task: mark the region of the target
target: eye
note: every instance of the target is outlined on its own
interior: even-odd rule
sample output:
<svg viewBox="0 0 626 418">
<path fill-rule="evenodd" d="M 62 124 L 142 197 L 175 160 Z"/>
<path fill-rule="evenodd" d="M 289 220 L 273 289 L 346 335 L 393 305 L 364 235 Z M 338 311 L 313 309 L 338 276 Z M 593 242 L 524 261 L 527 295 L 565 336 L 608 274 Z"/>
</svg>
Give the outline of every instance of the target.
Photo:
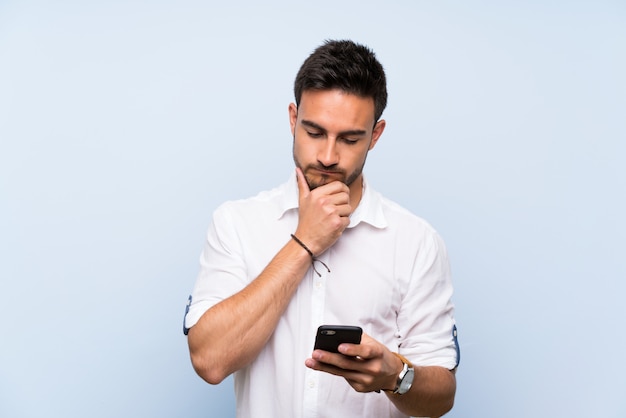
<svg viewBox="0 0 626 418">
<path fill-rule="evenodd" d="M 342 138 L 342 141 L 347 144 L 350 145 L 354 145 L 358 143 L 359 139 L 349 138 Z"/>
<path fill-rule="evenodd" d="M 324 135 L 322 133 L 316 132 L 306 131 L 309 137 L 314 138 L 320 138 Z"/>
</svg>

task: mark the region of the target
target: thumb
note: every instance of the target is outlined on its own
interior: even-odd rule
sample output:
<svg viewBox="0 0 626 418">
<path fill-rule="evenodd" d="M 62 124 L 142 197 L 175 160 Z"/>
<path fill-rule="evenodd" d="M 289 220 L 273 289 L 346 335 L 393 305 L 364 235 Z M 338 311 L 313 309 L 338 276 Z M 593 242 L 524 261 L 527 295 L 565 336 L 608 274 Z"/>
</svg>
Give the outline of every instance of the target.
<svg viewBox="0 0 626 418">
<path fill-rule="evenodd" d="M 309 192 L 310 194 L 310 189 L 306 179 L 302 171 L 299 167 L 296 167 L 296 172 L 298 187 L 300 197 L 306 196 Z"/>
</svg>

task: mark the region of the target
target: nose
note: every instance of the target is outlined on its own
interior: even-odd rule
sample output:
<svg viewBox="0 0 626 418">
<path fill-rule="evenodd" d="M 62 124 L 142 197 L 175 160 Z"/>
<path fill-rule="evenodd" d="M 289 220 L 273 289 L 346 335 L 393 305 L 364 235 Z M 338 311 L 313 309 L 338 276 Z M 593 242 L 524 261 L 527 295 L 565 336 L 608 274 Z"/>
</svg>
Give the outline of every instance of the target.
<svg viewBox="0 0 626 418">
<path fill-rule="evenodd" d="M 336 142 L 334 138 L 329 138 L 325 141 L 324 141 L 318 153 L 318 162 L 324 166 L 329 167 L 335 165 L 339 162 L 339 155 L 337 149 Z"/>
</svg>

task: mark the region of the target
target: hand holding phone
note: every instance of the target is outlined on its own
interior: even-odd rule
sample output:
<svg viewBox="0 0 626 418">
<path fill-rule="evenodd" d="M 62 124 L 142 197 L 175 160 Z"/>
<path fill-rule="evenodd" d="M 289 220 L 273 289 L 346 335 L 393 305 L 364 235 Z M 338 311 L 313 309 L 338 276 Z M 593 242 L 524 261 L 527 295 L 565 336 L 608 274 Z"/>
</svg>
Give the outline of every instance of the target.
<svg viewBox="0 0 626 418">
<path fill-rule="evenodd" d="M 318 328 L 315 341 L 314 349 L 318 349 L 334 353 L 338 353 L 338 346 L 342 343 L 361 344 L 362 328 L 357 326 L 333 325 L 323 325 Z"/>
</svg>

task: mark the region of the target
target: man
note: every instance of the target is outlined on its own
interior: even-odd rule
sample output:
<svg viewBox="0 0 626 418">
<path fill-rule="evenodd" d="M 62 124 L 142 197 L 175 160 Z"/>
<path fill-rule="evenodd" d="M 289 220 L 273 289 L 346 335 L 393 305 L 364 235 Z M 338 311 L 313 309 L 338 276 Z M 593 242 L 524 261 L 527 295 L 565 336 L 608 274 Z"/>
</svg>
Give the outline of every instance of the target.
<svg viewBox="0 0 626 418">
<path fill-rule="evenodd" d="M 387 124 L 380 119 L 387 102 L 386 80 L 383 68 L 369 48 L 349 41 L 328 41 L 313 52 L 303 64 L 295 80 L 295 104 L 288 105 L 296 173 L 284 185 L 246 200 L 227 202 L 215 211 L 201 258 L 201 269 L 184 319 L 192 363 L 199 376 L 215 385 L 234 372 L 238 417 L 372 417 L 441 416 L 453 406 L 458 351 L 451 299 L 452 290 L 448 261 L 443 241 L 429 224 L 373 191 L 361 174 L 369 151 L 375 147 Z M 313 349 L 316 330 L 322 324 L 358 325 L 365 330 L 360 344 L 340 344 L 338 353 Z"/>
</svg>

